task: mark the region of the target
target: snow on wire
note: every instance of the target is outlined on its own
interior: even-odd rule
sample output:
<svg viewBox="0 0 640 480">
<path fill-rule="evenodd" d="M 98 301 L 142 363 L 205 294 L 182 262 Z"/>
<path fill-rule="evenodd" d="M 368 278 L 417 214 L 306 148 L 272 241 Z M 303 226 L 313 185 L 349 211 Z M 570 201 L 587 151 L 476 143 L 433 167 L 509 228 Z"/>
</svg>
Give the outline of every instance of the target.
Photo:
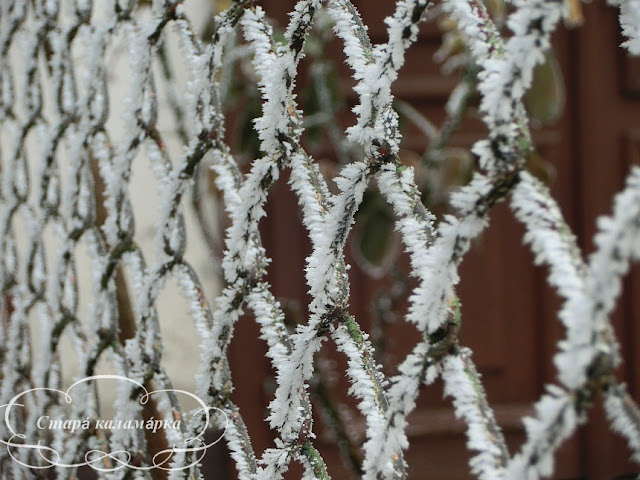
<svg viewBox="0 0 640 480">
<path fill-rule="evenodd" d="M 640 168 L 634 166 L 623 191 L 616 196 L 612 216 L 600 219 L 595 251 L 586 262 L 547 187 L 522 169 L 532 146 L 523 99 L 558 22 L 568 13 L 558 0 L 515 0 L 507 24 L 513 33 L 505 40 L 481 3 L 473 0 L 443 0 L 443 7 L 459 25 L 479 73 L 480 110 L 490 135 L 472 148 L 481 166 L 468 184 L 452 194 L 451 202 L 458 212 L 439 221 L 423 206 L 412 168 L 404 166 L 398 156 L 401 137 L 391 91 L 429 6 L 427 0 L 400 0 L 386 22 L 389 41 L 373 45 L 356 7 L 348 0 L 299 0 L 281 41 L 276 40 L 265 11 L 250 0 L 236 0 L 215 17 L 212 38 L 201 40 L 180 1 L 154 0 L 148 14 L 140 16 L 135 0 L 100 1 L 101 18 L 94 15 L 98 2 L 75 0 L 14 0 L 0 4 L 0 115 L 2 170 L 0 197 L 0 278 L 2 282 L 1 371 L 0 404 L 5 404 L 21 389 L 37 386 L 59 388 L 62 381 L 56 363 L 60 339 L 65 330 L 72 337 L 84 375 L 91 376 L 102 356 L 110 356 L 123 376 L 167 390 L 173 385 L 163 366 L 157 300 L 167 279 L 174 277 L 190 306 L 190 314 L 202 340 L 197 395 L 230 418 L 225 438 L 241 479 L 280 479 L 294 460 L 303 464 L 305 479 L 329 479 L 328 467 L 314 444 L 312 405 L 307 391 L 314 372 L 314 357 L 330 337 L 347 359 L 346 375 L 366 425 L 361 477 L 369 479 L 408 479 L 406 418 L 415 408 L 420 387 L 441 376 L 457 416 L 466 421 L 472 472 L 481 479 L 532 479 L 552 474 L 554 452 L 583 420 L 597 385 L 606 396 L 605 408 L 613 429 L 626 437 L 634 459 L 640 462 L 640 412 L 613 372 L 621 358 L 609 319 L 630 264 L 640 258 Z M 528 439 L 517 454 L 510 456 L 468 349 L 459 344 L 460 305 L 455 293 L 459 266 L 473 239 L 487 227 L 489 209 L 510 194 L 514 214 L 526 227 L 525 239 L 539 262 L 549 265 L 549 282 L 565 301 L 559 314 L 567 333 L 555 358 L 559 381 L 536 403 L 536 417 L 524 419 Z M 349 309 L 349 278 L 344 249 L 363 195 L 373 179 L 393 209 L 418 285 L 410 295 L 406 320 L 416 325 L 423 338 L 387 379 L 376 361 L 373 346 Z M 313 21 L 323 8 L 328 12 L 356 82 L 356 124 L 347 129 L 348 139 L 362 147 L 364 159 L 345 165 L 335 180 L 339 191 L 332 194 L 317 163 L 302 147 L 303 117 L 294 93 L 299 65 Z M 285 167 L 291 171 L 289 184 L 297 196 L 312 247 L 305 271 L 311 299 L 309 320 L 290 333 L 282 309 L 265 279 L 268 260 L 258 228 L 270 190 Z M 235 324 L 246 307 L 253 312 L 277 375 L 277 388 L 267 418 L 277 435 L 274 445 L 257 458 L 241 412 L 232 400 L 233 383 L 227 353 Z M 229 219 L 222 268 L 224 287 L 210 304 L 193 265 L 184 258 L 187 235 L 181 201 L 193 189 L 197 170 L 207 162 L 214 171 Z M 249 47 L 262 99 L 262 113 L 254 122 L 262 154 L 244 175 L 226 142 L 221 79 L 228 45 L 239 31 Z M 157 82 L 153 67 L 169 27 L 177 33 L 190 80 L 184 93 L 185 145 L 178 159 L 171 157 L 158 127 Z M 135 241 L 135 217 L 129 190 L 133 162 L 140 153 L 150 159 L 160 192 L 155 259 L 150 265 Z M 110 116 L 107 51 L 119 33 L 126 36 L 132 76 L 125 104 L 123 138 L 110 138 L 106 124 Z M 107 439 L 94 432 L 81 439 L 56 433 L 54 442 L 69 464 L 82 442 L 95 448 L 147 452 L 148 440 L 138 433 L 115 432 Z M 90 319 L 81 322 L 76 277 L 76 244 L 86 241 L 92 266 Z M 640 54 L 640 19 L 637 0 L 621 0 L 619 16 L 627 50 Z M 133 293 L 133 335 L 122 343 L 117 340 L 122 309 L 118 277 L 127 277 Z M 170 479 L 201 473 L 192 450 L 172 456 Z M 123 388 L 117 400 L 118 418 L 141 417 L 135 388 Z M 70 409 L 75 418 L 95 415 L 98 408 L 94 391 L 84 387 Z M 64 409 L 45 392 L 32 400 L 23 422 L 33 426 L 36 412 Z M 170 437 L 173 444 L 182 444 L 201 428 L 205 416 L 196 415 Z M 165 420 L 184 416 L 176 399 L 169 394 L 155 405 Z M 6 452 L 0 451 L 2 478 L 29 476 Z M 37 314 L 43 347 L 32 363 L 30 315 Z M 48 252 L 42 235 L 48 227 L 54 228 L 60 248 Z M 21 221 L 27 228 L 26 248 L 18 248 L 15 230 Z M 15 457 L 25 462 L 39 462 L 33 451 L 18 451 Z M 81 60 L 70 52 L 76 43 L 84 45 Z M 26 147 L 30 137 L 37 137 L 38 149 Z M 32 440 L 39 433 L 30 429 L 25 434 Z M 108 478 L 125 478 L 124 469 Z M 170 93 L 177 106 L 179 92 Z"/>
</svg>

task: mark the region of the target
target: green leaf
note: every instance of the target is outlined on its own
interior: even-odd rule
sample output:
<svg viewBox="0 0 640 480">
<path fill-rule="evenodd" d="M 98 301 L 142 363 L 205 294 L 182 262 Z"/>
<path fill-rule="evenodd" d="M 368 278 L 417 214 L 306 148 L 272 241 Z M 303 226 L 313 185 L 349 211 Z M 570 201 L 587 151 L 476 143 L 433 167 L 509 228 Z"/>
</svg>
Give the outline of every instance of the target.
<svg viewBox="0 0 640 480">
<path fill-rule="evenodd" d="M 390 262 L 390 258 L 393 254 L 397 240 L 394 228 L 394 219 L 389 206 L 381 197 L 378 192 L 369 190 L 365 194 L 365 198 L 358 214 L 358 224 L 354 232 L 354 246 L 356 259 L 362 268 L 371 272 L 385 268 Z"/>
<path fill-rule="evenodd" d="M 548 50 L 545 54 L 545 59 L 544 63 L 537 65 L 534 71 L 533 76 L 532 86 L 526 93 L 524 97 L 524 104 L 530 116 L 531 120 L 539 125 L 549 125 L 558 121 L 563 112 L 566 101 L 565 87 L 561 69 L 558 61 L 553 50 Z"/>
</svg>

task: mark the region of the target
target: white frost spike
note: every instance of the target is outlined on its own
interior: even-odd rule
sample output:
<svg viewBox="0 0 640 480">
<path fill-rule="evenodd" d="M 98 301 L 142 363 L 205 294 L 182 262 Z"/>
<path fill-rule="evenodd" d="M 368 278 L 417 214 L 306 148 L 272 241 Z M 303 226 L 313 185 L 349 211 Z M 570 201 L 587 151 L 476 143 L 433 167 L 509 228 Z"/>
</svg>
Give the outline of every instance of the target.
<svg viewBox="0 0 640 480">
<path fill-rule="evenodd" d="M 223 261 L 226 281 L 233 282 L 237 281 L 238 271 L 250 271 L 255 264 L 256 256 L 261 255 L 262 249 L 253 245 L 250 241 L 252 235 L 257 234 L 258 222 L 265 214 L 264 205 L 267 193 L 262 185 L 278 179 L 279 175 L 278 167 L 271 158 L 264 157 L 254 162 L 252 169 L 238 193 L 243 202 L 233 214 L 233 223 L 227 232 L 226 246 L 228 250 Z"/>
<path fill-rule="evenodd" d="M 470 360 L 470 352 L 465 350 L 460 355 L 448 357 L 443 363 L 442 378 L 444 382 L 444 394 L 453 398 L 457 418 L 463 418 L 467 424 L 467 448 L 479 452 L 470 462 L 472 473 L 482 480 L 505 480 L 504 461 L 507 457 L 507 452 L 502 451 L 496 440 L 496 434 L 501 437 L 501 433 L 492 430 L 498 428 L 491 409 L 484 403 L 482 388 L 465 362 Z"/>
<path fill-rule="evenodd" d="M 282 434 L 282 438 L 290 440 L 297 437 L 303 421 L 300 415 L 301 395 L 306 388 L 305 382 L 313 375 L 313 356 L 320 348 L 324 337 L 317 336 L 317 325 L 310 323 L 304 326 L 299 326 L 292 340 L 292 353 L 288 356 L 287 360 L 279 371 L 277 376 L 278 386 L 275 397 L 269 407 L 271 412 L 268 418 L 272 428 L 277 428 Z"/>
<path fill-rule="evenodd" d="M 330 0 L 328 5 L 330 14 L 335 24 L 334 29 L 335 33 L 342 38 L 344 45 L 343 50 L 346 56 L 346 63 L 354 70 L 354 79 L 362 79 L 364 76 L 364 69 L 366 64 L 373 61 L 369 49 L 368 39 L 359 34 L 366 33 L 366 28 L 363 24 L 364 32 L 359 32 L 359 26 L 362 25 L 359 13 L 356 9 L 350 7 L 346 2 L 338 0 Z"/>
<path fill-rule="evenodd" d="M 614 385 L 609 388 L 606 394 L 605 403 L 604 402 L 606 413 L 613 430 L 625 437 L 632 451 L 634 461 L 640 464 L 640 412 L 635 404 L 631 401 L 627 401 L 629 395 L 626 389 L 623 385 Z"/>
<path fill-rule="evenodd" d="M 614 210 L 611 217 L 603 217 L 598 219 L 599 231 L 596 235 L 595 242 L 597 249 L 590 259 L 589 265 L 592 275 L 588 286 L 594 302 L 606 317 L 613 308 L 615 300 L 620 293 L 622 276 L 627 272 L 631 261 L 640 261 L 640 243 L 637 239 L 640 235 L 640 167 L 634 165 L 627 179 L 625 189 L 614 198 Z"/>
<path fill-rule="evenodd" d="M 528 439 L 519 452 L 510 462 L 507 471 L 507 479 L 517 479 L 536 480 L 541 477 L 549 477 L 553 472 L 553 452 L 570 434 L 576 428 L 577 418 L 570 396 L 565 392 L 559 389 L 554 389 L 543 396 L 536 406 L 537 418 L 528 417 L 524 419 Z"/>
<path fill-rule="evenodd" d="M 276 439 L 276 444 L 279 448 L 270 448 L 265 451 L 262 459 L 265 467 L 260 469 L 257 475 L 255 476 L 256 480 L 280 480 L 287 471 L 290 462 L 291 454 L 284 446 L 282 442 Z"/>
<path fill-rule="evenodd" d="M 322 178 L 316 163 L 307 163 L 303 155 L 297 153 L 292 155 L 290 162 L 291 169 L 290 180 L 291 188 L 297 193 L 303 213 L 303 221 L 309 232 L 313 245 L 320 243 L 323 235 L 324 237 L 324 220 L 326 211 L 318 197 L 328 198 L 330 195 L 324 182 L 320 185 L 321 191 L 316 193 L 315 187 L 312 183 L 310 177 Z"/>
<path fill-rule="evenodd" d="M 195 324 L 200 336 L 204 338 L 208 335 L 210 326 L 206 315 L 207 301 L 204 293 L 197 284 L 197 277 L 194 278 L 195 272 L 188 270 L 186 266 L 182 266 L 177 273 L 177 279 L 183 295 L 189 302 L 189 311 L 195 322 Z"/>
<path fill-rule="evenodd" d="M 344 40 L 347 63 L 354 69 L 354 77 L 358 83 L 354 89 L 359 96 L 360 102 L 353 110 L 358 117 L 358 123 L 348 129 L 349 139 L 364 146 L 369 156 L 379 156 L 378 148 L 388 148 L 391 154 L 396 154 L 399 148 L 399 135 L 397 131 L 397 115 L 391 106 L 393 99 L 391 92 L 391 85 L 396 79 L 405 59 L 405 51 L 417 37 L 418 27 L 428 3 L 426 0 L 405 0 L 397 3 L 395 13 L 384 21 L 388 26 L 389 39 L 387 43 L 372 47 L 368 40 L 359 16 L 348 2 L 334 1 L 330 3 L 330 12 L 336 23 L 335 32 Z"/>
<path fill-rule="evenodd" d="M 307 275 L 307 281 L 310 287 L 309 293 L 314 297 L 310 309 L 317 316 L 323 315 L 327 310 L 326 305 L 330 305 L 335 302 L 338 289 L 335 268 L 342 253 L 348 232 L 354 221 L 353 216 L 362 199 L 370 175 L 368 165 L 362 161 L 344 167 L 336 182 L 341 191 L 340 195 L 332 199 L 331 209 L 325 223 L 324 235 L 318 239 L 319 243 L 312 254 L 308 259 Z"/>
<path fill-rule="evenodd" d="M 378 185 L 382 194 L 392 206 L 396 215 L 399 219 L 396 223 L 396 227 L 402 234 L 405 245 L 410 256 L 413 274 L 422 280 L 428 279 L 429 265 L 425 252 L 426 248 L 430 246 L 435 236 L 434 222 L 435 218 L 432 214 L 422 207 L 422 201 L 420 197 L 420 192 L 415 183 L 413 168 L 407 168 L 401 171 L 393 165 L 382 166 L 378 179 Z M 421 211 L 422 215 L 415 213 Z"/>
<path fill-rule="evenodd" d="M 239 480 L 253 480 L 256 474 L 252 474 L 252 468 L 249 464 L 243 445 L 244 443 L 244 439 L 235 421 L 228 421 L 225 437 L 231 456 L 235 462 L 235 466 L 238 471 L 239 476 Z M 233 414 L 238 412 L 230 412 Z"/>
<path fill-rule="evenodd" d="M 379 440 L 375 435 L 376 429 L 384 420 L 384 413 L 387 405 L 381 405 L 381 401 L 386 402 L 384 392 L 376 390 L 382 383 L 379 378 L 378 367 L 372 361 L 373 351 L 365 333 L 358 344 L 350 334 L 347 327 L 343 324 L 338 327 L 332 334 L 338 349 L 346 355 L 348 360 L 348 374 L 351 379 L 350 393 L 359 401 L 358 408 L 365 417 L 367 426 L 367 438 Z M 371 478 L 372 471 L 365 470 L 365 478 Z M 394 452 L 390 452 L 386 459 L 390 463 Z M 346 320 L 356 323 L 354 319 Z M 378 380 L 377 385 L 374 380 Z"/>
<path fill-rule="evenodd" d="M 621 45 L 628 49 L 633 55 L 640 55 L 640 0 L 623 0 L 620 4 L 620 24 L 623 31 L 623 35 L 629 39 Z"/>
<path fill-rule="evenodd" d="M 567 339 L 556 359 L 561 379 L 567 387 L 574 388 L 582 384 L 589 364 L 597 352 L 590 344 L 590 329 L 588 325 L 590 299 L 586 292 L 585 279 L 587 267 L 582 260 L 575 238 L 566 223 L 556 203 L 551 197 L 547 187 L 529 173 L 523 172 L 519 184 L 515 187 L 511 205 L 518 219 L 527 226 L 527 232 L 524 238 L 525 242 L 530 243 L 536 262 L 550 265 L 549 283 L 557 288 L 559 294 L 566 300 L 560 312 L 560 316 L 567 329 Z"/>
<path fill-rule="evenodd" d="M 288 105 L 288 88 L 283 81 L 295 67 L 293 59 L 288 52 L 276 45 L 272 51 L 272 31 L 265 19 L 264 11 L 259 7 L 254 10 L 248 10 L 242 20 L 244 35 L 247 41 L 251 43 L 255 51 L 254 66 L 261 80 L 260 84 L 263 95 L 263 115 L 254 122 L 262 144 L 262 149 L 269 154 L 275 155 L 280 145 L 278 134 L 287 132 L 289 122 L 287 117 L 282 114 L 283 105 Z"/>
<path fill-rule="evenodd" d="M 273 366 L 278 370 L 284 365 L 291 348 L 289 341 L 287 329 L 284 320 L 284 315 L 279 304 L 269 290 L 269 284 L 260 284 L 254 288 L 248 297 L 247 301 L 249 306 L 252 310 L 257 321 L 261 327 L 261 338 L 266 341 L 269 348 L 267 354 L 272 360 Z"/>
</svg>

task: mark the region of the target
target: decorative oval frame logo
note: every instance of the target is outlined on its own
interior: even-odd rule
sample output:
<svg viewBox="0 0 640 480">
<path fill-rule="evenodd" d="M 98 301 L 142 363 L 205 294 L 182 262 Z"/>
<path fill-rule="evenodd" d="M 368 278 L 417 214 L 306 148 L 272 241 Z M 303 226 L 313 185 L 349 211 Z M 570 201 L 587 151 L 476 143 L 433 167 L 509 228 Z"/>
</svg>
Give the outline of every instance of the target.
<svg viewBox="0 0 640 480">
<path fill-rule="evenodd" d="M 79 380 L 72 384 L 66 391 L 45 387 L 41 387 L 29 389 L 13 397 L 9 403 L 1 406 L 5 408 L 4 417 L 5 424 L 11 436 L 8 440 L 0 438 L 0 443 L 6 445 L 9 456 L 17 463 L 27 468 L 42 470 L 54 467 L 63 468 L 76 468 L 84 466 L 88 466 L 97 471 L 104 472 L 113 472 L 126 467 L 138 470 L 151 470 L 156 468 L 167 471 L 178 471 L 190 468 L 200 462 L 208 449 L 219 442 L 224 436 L 229 425 L 229 418 L 224 411 L 216 407 L 209 407 L 196 395 L 180 389 L 160 389 L 149 392 L 143 385 L 136 381 L 120 375 L 94 375 Z M 195 436 L 184 440 L 185 447 L 173 446 L 156 453 L 151 460 L 154 465 L 140 466 L 131 463 L 133 456 L 130 452 L 123 450 L 108 452 L 97 449 L 91 449 L 84 454 L 84 462 L 72 463 L 60 463 L 61 454 L 53 448 L 39 442 L 35 444 L 14 443 L 14 439 L 26 439 L 26 435 L 22 433 L 17 433 L 10 421 L 11 410 L 15 407 L 25 407 L 17 401 L 24 396 L 35 391 L 45 391 L 63 394 L 66 404 L 74 402 L 70 393 L 74 387 L 83 383 L 103 379 L 118 380 L 131 383 L 139 387 L 144 394 L 140 398 L 140 405 L 146 405 L 153 394 L 174 392 L 186 395 L 196 401 L 201 408 L 193 412 L 194 416 L 203 411 L 206 420 L 202 431 Z M 225 424 L 219 437 L 209 444 L 205 443 L 203 436 L 209 425 L 212 409 L 224 416 Z M 49 465 L 31 465 L 26 463 L 15 457 L 12 451 L 13 448 L 37 450 L 41 458 Z M 197 459 L 187 465 L 176 467 L 169 467 L 163 466 L 176 454 L 185 454 L 195 452 Z M 105 468 L 97 465 L 107 458 L 115 463 L 115 467 Z M 198 442 L 199 446 L 187 446 Z M 48 457 L 45 452 L 49 453 L 53 458 Z"/>
</svg>

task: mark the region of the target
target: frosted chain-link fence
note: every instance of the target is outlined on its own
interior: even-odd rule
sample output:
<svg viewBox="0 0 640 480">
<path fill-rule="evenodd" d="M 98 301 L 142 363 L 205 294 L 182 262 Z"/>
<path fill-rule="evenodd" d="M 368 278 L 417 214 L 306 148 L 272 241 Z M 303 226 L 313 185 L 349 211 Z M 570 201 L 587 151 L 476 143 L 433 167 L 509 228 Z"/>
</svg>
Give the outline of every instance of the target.
<svg viewBox="0 0 640 480">
<path fill-rule="evenodd" d="M 400 134 L 391 89 L 430 3 L 425 0 L 402 0 L 387 21 L 388 42 L 373 45 L 355 7 L 347 0 L 299 0 L 283 38 L 275 37 L 263 10 L 251 0 L 234 1 L 216 16 L 212 36 L 202 41 L 181 2 L 118 0 L 8 0 L 0 3 L 0 277 L 2 281 L 1 376 L 0 404 L 13 406 L 0 428 L 4 445 L 0 452 L 1 478 L 40 478 L 53 464 L 60 479 L 76 475 L 70 465 L 86 463 L 106 478 L 150 478 L 154 468 L 166 469 L 170 478 L 199 478 L 204 445 L 198 436 L 208 422 L 220 426 L 241 478 L 281 479 L 292 461 L 302 463 L 305 478 L 329 479 L 326 463 L 314 445 L 312 410 L 307 388 L 313 373 L 313 356 L 329 341 L 348 358 L 347 374 L 366 426 L 362 468 L 366 479 L 424 478 L 405 464 L 407 417 L 414 408 L 420 389 L 440 376 L 457 415 L 466 421 L 472 473 L 483 479 L 531 479 L 551 474 L 555 450 L 584 422 L 593 395 L 603 392 L 611 428 L 627 438 L 631 455 L 640 462 L 640 416 L 636 404 L 612 373 L 621 360 L 609 318 L 630 263 L 640 257 L 640 168 L 633 166 L 624 190 L 614 198 L 612 215 L 600 221 L 595 253 L 585 260 L 547 187 L 522 168 L 532 144 L 522 99 L 561 19 L 570 15 L 572 1 L 516 0 L 507 23 L 513 35 L 503 36 L 478 0 L 446 0 L 441 3 L 463 32 L 478 69 L 482 116 L 490 134 L 472 148 L 480 164 L 471 181 L 451 195 L 457 213 L 439 221 L 424 207 L 411 169 L 398 160 Z M 487 227 L 490 207 L 506 198 L 527 230 L 525 238 L 539 262 L 549 266 L 549 281 L 565 301 L 559 315 L 567 331 L 555 357 L 559 380 L 536 404 L 535 417 L 524 419 L 527 438 L 520 451 L 509 454 L 468 350 L 457 341 L 461 310 L 454 290 L 458 268 L 473 239 Z M 344 248 L 365 190 L 373 179 L 393 210 L 418 284 L 410 297 L 406 317 L 423 335 L 392 377 L 386 379 L 376 362 L 372 345 L 349 310 L 349 283 Z M 294 93 L 305 40 L 318 13 L 329 16 L 355 79 L 357 123 L 347 130 L 349 140 L 363 149 L 362 159 L 346 164 L 336 178 L 338 193 L 332 193 L 317 164 L 302 146 L 303 116 Z M 291 332 L 265 278 L 268 262 L 258 228 L 269 191 L 285 167 L 291 170 L 290 187 L 296 193 L 314 253 L 307 259 L 306 276 L 311 297 L 308 320 Z M 231 399 L 233 385 L 227 355 L 235 323 L 245 309 L 254 314 L 278 377 L 268 420 L 278 440 L 258 458 L 240 412 Z M 222 269 L 223 286 L 217 299 L 207 299 L 196 267 L 184 259 L 187 237 L 182 200 L 193 191 L 195 176 L 204 167 L 214 169 L 229 220 Z M 221 93 L 228 43 L 238 32 L 248 45 L 262 98 L 262 112 L 255 122 L 261 152 L 244 175 L 226 143 Z M 163 343 L 158 322 L 158 299 L 167 280 L 178 282 L 201 341 L 196 393 L 210 411 L 183 412 L 161 360 Z M 44 430 L 41 417 L 94 420 L 101 413 L 92 381 L 79 381 L 68 397 L 59 364 L 62 336 L 72 339 L 78 379 L 92 377 L 104 356 L 110 358 L 115 373 L 132 381 L 119 382 L 114 421 L 134 427 L 105 430 L 104 425 Z M 159 193 L 153 258 L 146 258 L 134 237 L 137 219 L 132 204 L 131 168 L 142 158 L 149 162 Z M 116 37 L 129 60 L 127 86 L 118 134 L 106 126 L 115 114 L 109 80 Z M 158 126 L 161 99 L 183 113 L 185 147 L 171 152 Z M 620 20 L 630 53 L 640 53 L 640 1 L 620 1 Z M 163 44 L 169 33 L 179 38 L 179 58 L 189 80 L 178 89 L 169 75 L 158 75 L 168 56 Z M 163 425 L 164 445 L 155 445 L 145 426 L 149 407 Z M 81 241 L 90 260 L 90 275 L 79 286 L 76 261 Z M 79 309 L 79 287 L 90 292 L 86 310 Z M 142 392 L 163 390 L 140 402 Z M 15 401 L 16 394 L 37 389 Z"/>
</svg>

